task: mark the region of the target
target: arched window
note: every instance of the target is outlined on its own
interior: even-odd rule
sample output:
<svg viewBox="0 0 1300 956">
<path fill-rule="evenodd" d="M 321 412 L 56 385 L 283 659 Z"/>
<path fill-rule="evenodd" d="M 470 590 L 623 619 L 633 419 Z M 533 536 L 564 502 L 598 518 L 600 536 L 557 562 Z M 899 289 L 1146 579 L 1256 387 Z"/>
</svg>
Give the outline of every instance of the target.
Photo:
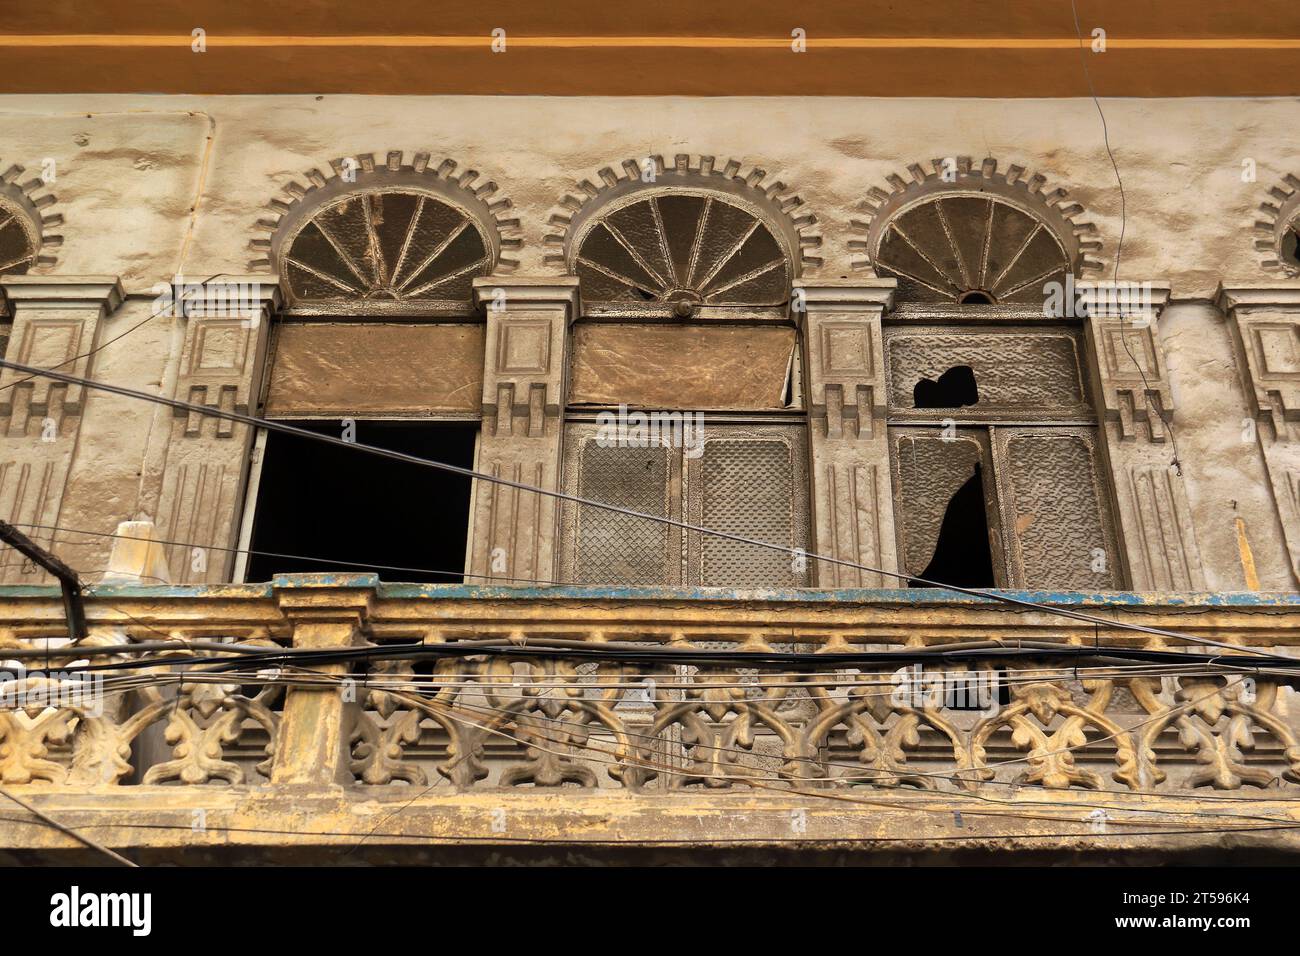
<svg viewBox="0 0 1300 956">
<path fill-rule="evenodd" d="M 62 215 L 41 211 L 55 202 L 55 197 L 47 192 L 41 192 L 45 185 L 39 177 L 20 183 L 19 178 L 24 171 L 23 167 L 15 165 L 5 168 L 0 164 L 0 245 L 0 275 L 22 275 L 35 267 L 52 265 L 55 260 L 53 252 L 62 242 L 62 237 L 50 231 L 62 223 Z M 0 301 L 0 356 L 5 354 L 12 324 Z"/>
<path fill-rule="evenodd" d="M 276 268 L 287 291 L 288 306 L 272 328 L 263 413 L 310 429 L 468 468 L 473 466 L 479 425 L 485 326 L 472 301 L 472 281 L 502 266 L 502 252 L 519 244 L 501 233 L 516 223 L 503 218 L 510 202 L 494 198 L 495 185 L 475 183 L 478 173 L 454 174 L 454 163 L 431 169 L 424 154 L 405 165 L 398 153 L 381 165 L 368 156 L 336 161 L 332 178 L 309 173 L 313 188 L 291 187 L 270 234 L 253 245 L 270 256 L 253 264 Z M 457 582 L 463 578 L 471 489 L 466 478 L 271 432 L 259 436 L 244 536 L 252 551 L 243 576 L 257 581 L 285 571 L 373 570 L 389 581 Z M 391 488 L 401 488 L 404 499 L 424 505 L 392 509 L 373 504 Z"/>
<path fill-rule="evenodd" d="M 854 224 L 865 232 L 865 239 L 854 241 L 853 247 L 867 252 L 868 263 L 879 276 L 898 279 L 897 302 L 988 304 L 1042 304 L 1044 285 L 1065 282 L 1067 274 L 1080 278 L 1100 265 L 1087 255 L 1100 248 L 1091 225 L 1074 221 L 1083 208 L 1068 202 L 1064 190 L 1044 193 L 1042 177 L 1022 178 L 1024 170 L 1014 166 L 1003 176 L 991 159 L 975 170 L 967 157 L 937 161 L 934 172 L 927 174 L 918 166 L 912 166 L 913 183 L 893 176 L 893 192 L 875 189 L 865 206 L 873 218 Z"/>
<path fill-rule="evenodd" d="M 362 192 L 345 195 L 323 205 L 296 225 L 282 241 L 284 274 L 292 300 L 299 303 L 327 301 L 416 303 L 444 301 L 467 302 L 471 297 L 471 280 L 492 270 L 492 250 L 486 229 L 465 210 L 423 190 L 373 188 Z"/>
<path fill-rule="evenodd" d="M 789 296 L 791 276 L 790 254 L 759 215 L 724 194 L 668 191 L 635 196 L 593 220 L 577 242 L 574 268 L 582 283 L 583 296 L 594 303 L 683 303 L 691 305 L 781 306 Z"/>
<path fill-rule="evenodd" d="M 764 188 L 761 170 L 742 178 L 737 163 L 715 171 L 711 157 L 678 157 L 671 169 L 652 156 L 653 177 L 644 177 L 645 163 L 625 163 L 625 178 L 602 171 L 607 187 L 582 201 L 560 240 L 569 268 L 580 278 L 583 313 L 574 327 L 563 473 L 571 493 L 791 548 L 807 548 L 809 513 L 805 419 L 799 381 L 798 333 L 789 311 L 791 284 L 804 262 L 803 251 L 815 248 L 814 221 L 796 197 L 779 197 L 780 183 Z M 566 579 L 585 583 L 773 587 L 807 585 L 812 576 L 790 555 L 589 507 L 563 508 L 561 569 Z"/>
<path fill-rule="evenodd" d="M 880 191 L 869 205 L 877 214 L 866 226 L 871 263 L 878 275 L 897 278 L 900 306 L 882 330 L 888 381 L 888 417 L 899 565 L 908 575 L 968 587 L 1015 587 L 1101 590 L 1121 587 L 1124 579 L 1088 374 L 1082 312 L 1044 308 L 1072 291 L 1075 277 L 1099 265 L 1085 255 L 1099 247 L 1088 226 L 1072 222 L 1081 209 L 1068 203 L 1064 191 L 1044 193 L 1040 176 L 1025 181 L 1016 167 L 1002 177 L 991 160 L 974 170 L 967 159 L 955 165 L 936 164 L 934 174 L 915 173 L 911 185 L 897 178 L 892 195 Z"/>
</svg>

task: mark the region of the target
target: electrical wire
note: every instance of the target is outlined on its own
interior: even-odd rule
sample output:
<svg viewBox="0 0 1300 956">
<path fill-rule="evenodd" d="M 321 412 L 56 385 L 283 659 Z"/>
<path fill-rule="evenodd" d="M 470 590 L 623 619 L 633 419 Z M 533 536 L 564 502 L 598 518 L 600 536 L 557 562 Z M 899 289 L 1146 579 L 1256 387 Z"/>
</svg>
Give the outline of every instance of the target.
<svg viewBox="0 0 1300 956">
<path fill-rule="evenodd" d="M 478 836 L 460 835 L 441 837 L 410 833 L 287 829 L 260 827 L 209 826 L 206 831 L 311 838 L 372 838 L 418 841 L 426 846 L 454 846 L 463 844 L 569 846 L 586 845 L 603 847 L 652 846 L 681 846 L 699 849 L 702 843 L 725 846 L 738 845 L 778 846 L 789 841 L 773 837 L 739 837 L 717 836 L 702 840 L 698 838 L 660 838 L 613 836 L 598 839 L 570 837 Z M 1059 839 L 1078 837 L 1113 837 L 1218 835 L 1278 831 L 1300 829 L 1300 823 L 1273 826 L 1219 827 L 1186 830 L 1172 835 L 1168 830 L 1112 832 L 1107 831 L 1046 833 L 1013 832 L 1007 833 L 933 835 L 910 837 L 800 837 L 799 845 L 841 845 L 866 846 L 902 843 L 916 845 L 933 842 L 1008 840 Z M 84 824 L 82 828 L 145 829 L 194 831 L 191 824 L 113 822 Z M 0 820 L 33 826 L 32 821 L 0 816 Z"/>
<path fill-rule="evenodd" d="M 275 431 L 412 464 L 441 470 L 490 483 L 663 524 L 689 531 L 795 556 L 906 580 L 918 581 L 929 586 L 991 601 L 1082 621 L 1241 652 L 1272 656 L 1252 648 L 1122 621 L 1114 621 L 1065 608 L 1014 597 L 994 591 L 960 587 L 772 543 L 618 506 L 559 491 L 539 487 L 467 468 L 327 435 L 279 422 L 139 391 L 6 360 L 0 360 L 0 366 L 134 399 L 160 404 L 179 410 Z"/>
<path fill-rule="evenodd" d="M 58 369 L 94 355 L 140 328 L 149 322 L 158 317 L 167 309 L 182 306 L 189 300 L 183 294 L 179 301 L 171 302 L 147 316 L 142 320 L 116 336 L 87 351 L 50 366 L 53 369 Z M 32 381 L 38 375 L 28 375 L 28 377 L 16 380 L 0 387 L 1 391 Z M 228 275 L 227 273 L 218 273 L 199 283 L 205 289 L 210 282 Z"/>
<path fill-rule="evenodd" d="M 84 530 L 64 526 L 29 523 L 11 523 L 15 527 L 102 538 L 142 541 L 161 545 L 194 548 L 234 554 L 254 555 L 335 565 L 339 567 L 397 571 L 454 577 L 468 577 L 499 581 L 524 581 L 534 584 L 558 585 L 563 582 L 496 575 L 479 575 L 461 571 L 368 563 L 262 550 L 235 548 L 150 537 Z M 63 541 L 64 546 L 81 547 L 89 546 L 91 542 L 75 542 Z M 158 578 L 151 579 L 165 583 L 171 583 Z M 10 567 L 19 565 L 0 565 L 0 567 Z M 92 571 L 85 574 L 101 573 Z"/>
<path fill-rule="evenodd" d="M 1094 106 L 1099 116 L 1102 128 L 1104 145 L 1117 181 L 1120 201 L 1120 228 L 1115 257 L 1113 281 L 1118 289 L 1121 260 L 1127 220 L 1127 202 L 1124 184 L 1110 140 L 1107 120 L 1098 97 L 1088 64 L 1077 8 L 1076 0 L 1070 0 L 1078 44 L 1080 60 Z M 1160 422 L 1170 439 L 1173 452 L 1173 465 L 1178 475 L 1182 475 L 1181 461 L 1176 438 L 1171 422 L 1165 420 L 1152 401 L 1149 383 L 1144 369 L 1128 343 L 1127 330 L 1124 326 L 1127 317 L 1120 315 L 1120 340 L 1130 360 L 1138 372 L 1142 382 L 1144 400 L 1149 414 Z M 1154 322 L 1154 318 L 1148 317 L 1148 321 Z M 1150 425 L 1154 436 L 1154 425 Z"/>
<path fill-rule="evenodd" d="M 43 825 L 50 827 L 107 856 L 123 866 L 130 868 L 138 868 L 138 864 L 75 829 L 60 822 L 5 788 L 0 786 L 0 794 L 7 798 L 32 814 Z"/>
<path fill-rule="evenodd" d="M 546 724 L 529 724 L 530 739 L 524 739 L 501 730 L 496 720 L 503 715 L 508 721 L 529 720 L 529 716 L 518 711 L 486 704 L 476 705 L 460 699 L 452 706 L 440 701 L 429 701 L 398 689 L 384 691 L 397 699 L 404 700 L 420 708 L 443 713 L 448 719 L 461 720 L 450 711 L 460 710 L 482 714 L 495 721 L 491 727 L 465 720 L 469 725 L 507 738 L 525 747 L 536 747 L 534 737 L 571 747 L 589 750 L 598 754 L 614 756 L 614 760 L 595 760 L 594 762 L 621 767 L 626 765 L 628 758 L 624 752 L 575 743 L 572 736 L 554 738 L 540 732 L 542 728 L 553 725 L 558 729 L 569 726 L 581 736 L 602 729 L 583 722 L 553 718 Z M 783 763 L 807 763 L 819 767 L 848 769 L 856 773 L 832 777 L 822 774 L 803 776 L 783 772 L 775 779 L 783 783 L 792 780 L 803 780 L 818 783 L 866 781 L 898 776 L 898 772 L 832 761 L 782 756 Z M 344 675 L 333 675 L 309 671 L 288 678 L 278 675 L 273 678 L 259 672 L 238 677 L 242 684 L 283 684 L 289 686 L 303 686 L 338 685 L 348 678 Z M 1003 766 L 1024 763 L 1033 759 L 1065 754 L 1095 746 L 1112 738 L 1112 734 L 1075 746 L 991 763 L 980 769 L 994 770 Z M 1130 735 L 1148 724 L 1195 708 L 1221 691 L 1216 690 L 1159 714 L 1153 714 L 1145 720 L 1123 730 Z M 969 771 L 958 771 L 954 773 L 927 772 L 906 768 L 908 777 L 937 777 L 959 785 L 973 782 Z M 701 774 L 682 771 L 669 765 L 648 764 L 639 753 L 632 757 L 634 765 L 668 774 L 699 778 Z M 691 746 L 696 749 L 732 755 L 737 758 L 756 756 L 749 750 L 732 746 L 707 745 L 701 741 Z M 749 784 L 753 782 L 752 773 L 738 774 L 709 774 L 709 778 Z M 663 740 L 657 736 L 642 734 L 625 728 L 620 731 L 610 731 L 625 737 L 645 739 L 653 744 L 663 744 Z M 1086 806 L 1099 809 L 1130 810 L 1134 812 L 1151 812 L 1143 808 L 1118 808 L 1110 805 L 1073 803 L 1053 805 Z M 960 791 L 928 794 L 935 796 L 967 796 L 969 791 Z M 1178 795 L 1157 791 L 1144 791 L 1148 796 L 1170 797 Z M 1231 815 L 1241 819 L 1250 818 L 1276 822 L 1278 818 Z M 1114 795 L 1136 795 L 1138 791 L 1105 791 Z M 1017 804 L 980 797 L 991 802 L 1012 806 Z M 558 756 L 572 756 L 564 751 L 548 751 Z M 173 681 L 154 681 L 155 686 Z M 1290 798 L 1277 798 L 1292 803 L 1297 801 Z M 485 685 L 482 690 L 489 691 L 492 685 Z M 1048 805 L 1038 800 L 1037 805 Z M 670 706 L 677 702 L 667 701 Z M 982 784 L 993 781 L 978 781 Z"/>
</svg>

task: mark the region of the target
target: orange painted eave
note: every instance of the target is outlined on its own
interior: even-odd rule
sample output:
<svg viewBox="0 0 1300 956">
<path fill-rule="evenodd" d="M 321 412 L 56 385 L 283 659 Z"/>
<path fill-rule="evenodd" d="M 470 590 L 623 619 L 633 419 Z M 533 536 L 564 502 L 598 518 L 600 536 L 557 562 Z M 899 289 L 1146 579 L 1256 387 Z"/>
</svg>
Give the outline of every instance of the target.
<svg viewBox="0 0 1300 956">
<path fill-rule="evenodd" d="M 488 35 L 207 35 L 205 52 L 192 52 L 188 34 L 17 34 L 0 36 L 0 93 L 53 93 L 301 94 L 306 93 L 617 95 L 818 95 L 968 97 L 1055 97 L 1088 95 L 1083 63 L 1087 63 L 1099 96 L 1300 96 L 1300 39 L 1284 37 L 1108 37 L 1105 53 L 1082 52 L 1073 37 L 944 37 L 851 36 L 810 38 L 806 52 L 792 53 L 789 38 L 725 36 L 507 36 L 505 52 L 492 52 Z"/>
</svg>

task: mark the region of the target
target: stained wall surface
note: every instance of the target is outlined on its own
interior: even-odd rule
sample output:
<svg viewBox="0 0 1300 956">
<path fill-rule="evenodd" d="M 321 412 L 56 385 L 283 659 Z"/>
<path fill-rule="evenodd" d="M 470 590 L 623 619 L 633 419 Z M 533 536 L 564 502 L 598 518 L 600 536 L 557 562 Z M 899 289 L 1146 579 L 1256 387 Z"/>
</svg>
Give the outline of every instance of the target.
<svg viewBox="0 0 1300 956">
<path fill-rule="evenodd" d="M 1177 410 L 1174 427 L 1206 575 L 1212 590 L 1294 590 L 1297 586 L 1261 453 L 1241 432 L 1251 411 L 1226 318 L 1212 305 L 1217 287 L 1286 283 L 1261 265 L 1254 226 L 1270 188 L 1300 169 L 1300 157 L 1280 133 L 1300 124 L 1300 101 L 1279 99 L 1103 100 L 1123 201 L 1091 100 L 941 100 L 817 98 L 269 97 L 99 96 L 0 96 L 0 167 L 25 166 L 25 178 L 47 169 L 64 240 L 40 275 L 119 276 L 127 298 L 103 320 L 100 342 L 128 333 L 95 356 L 94 376 L 132 387 L 171 394 L 180 373 L 184 338 L 183 319 L 150 316 L 158 282 L 250 273 L 250 240 L 267 237 L 266 206 L 307 171 L 346 155 L 427 152 L 495 183 L 519 220 L 518 276 L 562 276 L 563 265 L 547 258 L 551 218 L 577 180 L 599 181 L 599 169 L 653 154 L 709 155 L 759 168 L 800 196 L 816 216 L 817 259 L 802 269 L 807 280 L 867 278 L 852 247 L 866 192 L 916 164 L 947 156 L 991 157 L 1045 175 L 1047 188 L 1064 187 L 1099 233 L 1104 275 L 1169 284 L 1172 299 L 1159 326 Z M 59 522 L 72 527 L 110 532 L 118 521 L 158 514 L 172 412 L 114 396 L 88 395 Z M 80 568 L 102 568 L 109 547 L 102 541 L 60 547 Z"/>
</svg>

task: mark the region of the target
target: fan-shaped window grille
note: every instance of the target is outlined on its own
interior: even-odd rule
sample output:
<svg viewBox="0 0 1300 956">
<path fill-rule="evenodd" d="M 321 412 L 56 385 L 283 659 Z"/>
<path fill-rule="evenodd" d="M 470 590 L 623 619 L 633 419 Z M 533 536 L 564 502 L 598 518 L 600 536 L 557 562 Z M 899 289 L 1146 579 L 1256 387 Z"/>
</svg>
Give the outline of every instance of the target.
<svg viewBox="0 0 1300 956">
<path fill-rule="evenodd" d="M 1042 302 L 1046 282 L 1064 282 L 1066 274 L 1074 271 L 1068 254 L 1051 228 L 1024 208 L 993 195 L 944 194 L 906 207 L 885 226 L 874 261 L 877 274 L 899 280 L 899 300 L 977 304 Z"/>
<path fill-rule="evenodd" d="M 29 217 L 14 204 L 0 197 L 0 273 L 13 274 L 25 274 L 34 263 L 40 246 L 39 238 Z"/>
<path fill-rule="evenodd" d="M 357 299 L 379 301 L 468 301 L 472 297 L 472 278 L 489 273 L 492 266 L 491 244 L 476 220 L 460 208 L 433 195 L 411 190 L 377 190 L 345 196 L 322 207 L 285 239 L 282 249 L 283 272 L 294 300 Z"/>
<path fill-rule="evenodd" d="M 601 217 L 579 240 L 575 266 L 586 301 L 610 303 L 687 303 L 707 305 L 779 306 L 787 300 L 791 273 L 788 254 L 771 230 L 756 213 L 719 196 L 683 193 L 661 193 L 636 199 Z"/>
</svg>

